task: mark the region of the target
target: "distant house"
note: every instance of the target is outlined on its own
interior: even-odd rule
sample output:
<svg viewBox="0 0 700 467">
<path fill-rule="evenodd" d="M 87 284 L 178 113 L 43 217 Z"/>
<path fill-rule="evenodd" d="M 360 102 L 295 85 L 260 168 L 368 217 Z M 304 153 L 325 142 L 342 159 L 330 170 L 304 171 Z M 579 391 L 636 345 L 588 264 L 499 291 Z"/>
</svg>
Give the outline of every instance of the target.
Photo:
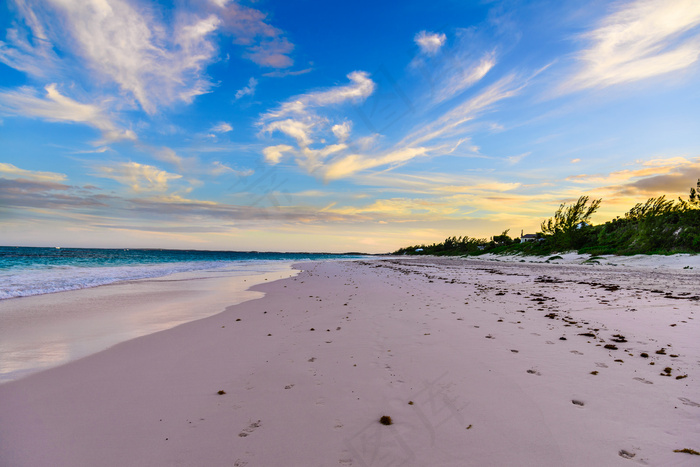
<svg viewBox="0 0 700 467">
<path fill-rule="evenodd" d="M 536 241 L 538 239 L 537 238 L 536 234 L 524 234 L 526 235 L 521 235 L 520 239 L 521 243 L 524 242 Z"/>
<path fill-rule="evenodd" d="M 478 249 L 483 251 L 486 247 L 486 245 L 478 245 L 477 247 Z"/>
<path fill-rule="evenodd" d="M 421 248 L 418 248 L 414 251 L 416 252 L 420 252 L 425 251 Z"/>
</svg>

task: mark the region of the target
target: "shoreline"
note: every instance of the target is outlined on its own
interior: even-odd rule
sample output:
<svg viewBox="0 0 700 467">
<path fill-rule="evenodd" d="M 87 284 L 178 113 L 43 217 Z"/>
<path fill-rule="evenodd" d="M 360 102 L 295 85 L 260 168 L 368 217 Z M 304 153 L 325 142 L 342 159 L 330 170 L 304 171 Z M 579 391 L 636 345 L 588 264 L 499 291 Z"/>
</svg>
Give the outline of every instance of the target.
<svg viewBox="0 0 700 467">
<path fill-rule="evenodd" d="M 672 451 L 686 448 L 699 450 L 700 428 L 700 343 L 700 302 L 692 299 L 698 276 L 697 271 L 644 270 L 411 256 L 352 261 L 302 263 L 298 276 L 252 287 L 266 296 L 226 308 L 222 313 L 122 343 L 100 353 L 0 386 L 0 457 L 8 466 L 41 465 L 317 465 L 572 465 L 693 465 L 696 456 Z M 387 427 L 377 422 L 382 415 L 391 416 L 395 424 Z"/>
<path fill-rule="evenodd" d="M 181 272 L 150 278 L 127 280 L 80 289 L 0 300 L 0 384 L 40 371 L 67 363 L 109 348 L 116 344 L 219 313 L 229 306 L 260 297 L 261 293 L 248 290 L 252 285 L 295 275 L 289 262 L 269 263 L 252 270 L 226 268 Z"/>
</svg>

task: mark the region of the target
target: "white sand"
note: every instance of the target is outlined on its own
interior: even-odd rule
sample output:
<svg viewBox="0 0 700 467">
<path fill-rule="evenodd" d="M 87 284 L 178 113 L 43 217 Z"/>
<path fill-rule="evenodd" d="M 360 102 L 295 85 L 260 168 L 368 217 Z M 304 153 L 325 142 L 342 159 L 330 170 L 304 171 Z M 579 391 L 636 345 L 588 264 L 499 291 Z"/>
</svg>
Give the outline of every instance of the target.
<svg viewBox="0 0 700 467">
<path fill-rule="evenodd" d="M 4 466 L 155 466 L 168 465 L 245 466 L 397 466 L 561 466 L 698 465 L 700 457 L 672 451 L 685 448 L 700 450 L 700 301 L 696 300 L 700 270 L 588 265 L 564 265 L 426 258 L 393 258 L 373 261 L 306 263 L 298 277 L 255 287 L 267 294 L 264 298 L 239 304 L 218 315 L 123 343 L 104 352 L 0 386 L 0 464 Z M 395 423 L 387 427 L 378 422 L 381 415 L 390 415 Z M 611 342 L 616 333 L 627 342 Z M 670 366 L 671 376 L 660 375 Z"/>
</svg>

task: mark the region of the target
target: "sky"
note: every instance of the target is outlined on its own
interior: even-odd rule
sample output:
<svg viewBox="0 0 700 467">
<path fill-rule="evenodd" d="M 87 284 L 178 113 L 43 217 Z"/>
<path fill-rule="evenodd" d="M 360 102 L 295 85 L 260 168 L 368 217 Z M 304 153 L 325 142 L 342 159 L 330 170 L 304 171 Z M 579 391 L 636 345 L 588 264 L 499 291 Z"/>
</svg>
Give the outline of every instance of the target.
<svg viewBox="0 0 700 467">
<path fill-rule="evenodd" d="M 696 0 L 574 1 L 553 0 L 353 2 L 248 0 L 150 1 L 130 0 L 6 0 L 0 3 L 0 245 L 383 253 L 410 245 L 438 242 L 449 236 L 489 237 L 510 229 L 511 236 L 534 232 L 561 205 L 584 195 L 604 200 L 592 223 L 605 222 L 653 196 L 685 197 L 700 176 L 700 3 Z"/>
</svg>

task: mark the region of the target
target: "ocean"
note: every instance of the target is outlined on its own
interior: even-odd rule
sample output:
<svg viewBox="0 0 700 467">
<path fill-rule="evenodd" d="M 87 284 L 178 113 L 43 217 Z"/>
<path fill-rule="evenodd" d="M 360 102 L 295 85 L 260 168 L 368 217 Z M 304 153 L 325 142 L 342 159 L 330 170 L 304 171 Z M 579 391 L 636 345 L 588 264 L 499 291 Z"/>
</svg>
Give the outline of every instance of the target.
<svg viewBox="0 0 700 467">
<path fill-rule="evenodd" d="M 176 273 L 220 268 L 235 269 L 248 273 L 259 267 L 272 262 L 291 262 L 313 260 L 357 258 L 361 255 L 320 254 L 312 253 L 284 253 L 142 249 L 100 249 L 13 247 L 0 247 L 0 300 L 94 287 L 124 281 L 160 277 Z"/>
</svg>

